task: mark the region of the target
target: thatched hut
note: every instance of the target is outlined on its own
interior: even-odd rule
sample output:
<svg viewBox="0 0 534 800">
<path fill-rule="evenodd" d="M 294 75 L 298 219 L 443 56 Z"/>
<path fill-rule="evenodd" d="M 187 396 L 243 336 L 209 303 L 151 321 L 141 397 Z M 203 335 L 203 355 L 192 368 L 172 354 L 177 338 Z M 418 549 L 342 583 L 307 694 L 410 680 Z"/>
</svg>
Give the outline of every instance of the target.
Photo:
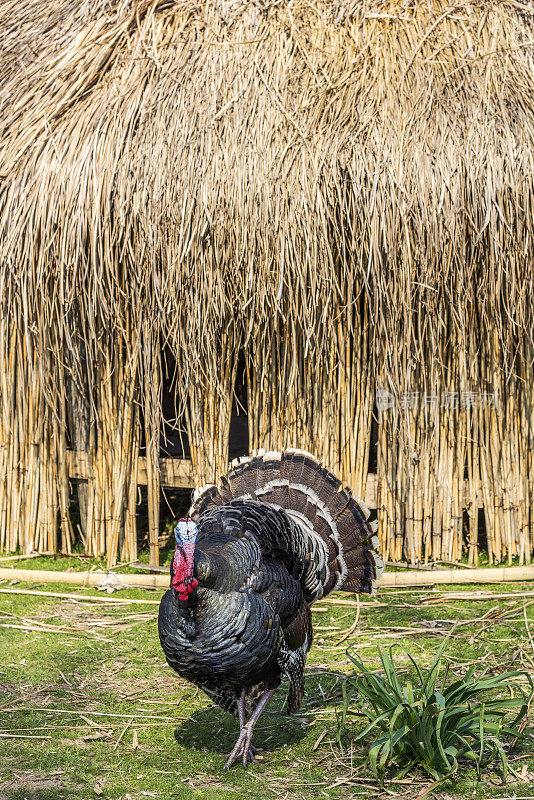
<svg viewBox="0 0 534 800">
<path fill-rule="evenodd" d="M 466 550 L 473 563 L 479 555 L 479 509 L 483 509 L 489 559 L 530 561 L 534 546 L 533 460 L 534 8 L 519 0 L 477 0 L 452 5 L 442 0 L 218 0 L 206 3 L 137 0 L 1 3 L 0 166 L 0 549 L 70 550 L 74 536 L 69 516 L 69 478 L 85 477 L 83 543 L 88 553 L 107 553 L 108 562 L 136 557 L 136 498 L 141 469 L 148 489 L 152 555 L 156 558 L 160 484 L 167 482 L 160 458 L 161 407 L 170 393 L 187 428 L 194 481 L 210 481 L 226 467 L 235 376 L 243 370 L 247 385 L 249 448 L 299 446 L 317 453 L 364 497 L 373 467 L 381 541 L 386 559 L 455 560 Z"/>
</svg>

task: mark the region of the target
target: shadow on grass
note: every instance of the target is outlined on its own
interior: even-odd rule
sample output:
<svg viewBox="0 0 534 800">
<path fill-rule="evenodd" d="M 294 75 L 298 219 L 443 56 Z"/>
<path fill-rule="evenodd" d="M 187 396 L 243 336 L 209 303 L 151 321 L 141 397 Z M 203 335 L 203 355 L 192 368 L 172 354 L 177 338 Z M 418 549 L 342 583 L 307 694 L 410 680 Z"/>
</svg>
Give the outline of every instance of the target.
<svg viewBox="0 0 534 800">
<path fill-rule="evenodd" d="M 306 736 L 307 728 L 316 720 L 313 711 L 338 704 L 341 697 L 341 681 L 346 676 L 336 672 L 314 668 L 312 672 L 307 674 L 306 683 L 306 693 L 302 707 L 299 713 L 293 716 L 287 715 L 284 711 L 288 685 L 285 681 L 270 704 L 258 721 L 254 730 L 253 743 L 260 750 L 271 752 L 282 747 L 296 745 Z M 225 754 L 231 751 L 238 737 L 239 727 L 237 720 L 216 706 L 212 706 L 195 712 L 174 731 L 176 741 L 188 748 L 213 752 L 219 754 Z"/>
</svg>

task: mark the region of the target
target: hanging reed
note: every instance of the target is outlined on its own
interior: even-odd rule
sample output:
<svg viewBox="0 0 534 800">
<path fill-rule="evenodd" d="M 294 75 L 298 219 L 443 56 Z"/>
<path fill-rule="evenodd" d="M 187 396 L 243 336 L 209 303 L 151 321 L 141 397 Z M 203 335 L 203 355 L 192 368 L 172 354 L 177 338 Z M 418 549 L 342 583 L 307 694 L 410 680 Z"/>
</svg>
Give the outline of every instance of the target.
<svg viewBox="0 0 534 800">
<path fill-rule="evenodd" d="M 151 561 L 157 563 L 160 495 L 161 351 L 168 346 L 176 362 L 176 404 L 187 420 L 195 480 L 212 481 L 226 466 L 234 384 L 241 352 L 247 365 L 250 447 L 311 449 L 363 497 L 370 460 L 376 446 L 379 533 L 387 560 L 455 560 L 465 552 L 475 564 L 479 553 L 479 509 L 483 509 L 490 560 L 530 562 L 534 548 L 533 287 L 534 11 L 516 0 L 485 0 L 453 6 L 443 1 L 400 3 L 393 0 L 180 4 L 159 0 L 47 5 L 32 0 L 23 7 L 0 1 L 3 36 L 0 93 L 0 550 L 70 550 L 74 538 L 69 513 L 68 448 L 82 452 L 88 467 L 80 493 L 84 510 L 80 533 L 86 553 L 107 555 L 108 563 L 136 556 L 136 482 L 139 442 L 146 440 Z M 372 418 L 377 389 L 389 392 L 393 406 L 377 411 L 378 432 L 372 441 Z M 75 402 L 86 433 L 77 436 Z"/>
</svg>

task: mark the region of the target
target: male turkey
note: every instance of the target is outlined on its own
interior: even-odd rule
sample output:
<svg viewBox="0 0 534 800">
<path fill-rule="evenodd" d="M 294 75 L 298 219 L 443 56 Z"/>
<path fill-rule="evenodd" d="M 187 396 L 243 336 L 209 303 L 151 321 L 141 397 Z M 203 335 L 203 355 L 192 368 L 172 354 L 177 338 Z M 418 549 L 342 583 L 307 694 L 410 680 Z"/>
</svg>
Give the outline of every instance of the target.
<svg viewBox="0 0 534 800">
<path fill-rule="evenodd" d="M 169 666 L 201 689 L 222 708 L 240 719 L 240 736 L 225 765 L 225 770 L 240 756 L 245 767 L 255 759 L 251 739 L 255 723 L 284 676 L 290 677 L 287 713 L 298 711 L 304 691 L 304 666 L 312 641 L 311 604 L 337 588 L 371 594 L 384 565 L 373 549 L 377 546 L 376 523 L 368 522 L 369 509 L 309 454 L 298 449 L 282 453 L 261 451 L 235 461 L 220 486 L 207 486 L 195 493 L 188 518 L 179 521 L 175 531 L 177 545 L 171 568 L 171 587 L 161 600 L 158 623 L 160 640 Z"/>
</svg>

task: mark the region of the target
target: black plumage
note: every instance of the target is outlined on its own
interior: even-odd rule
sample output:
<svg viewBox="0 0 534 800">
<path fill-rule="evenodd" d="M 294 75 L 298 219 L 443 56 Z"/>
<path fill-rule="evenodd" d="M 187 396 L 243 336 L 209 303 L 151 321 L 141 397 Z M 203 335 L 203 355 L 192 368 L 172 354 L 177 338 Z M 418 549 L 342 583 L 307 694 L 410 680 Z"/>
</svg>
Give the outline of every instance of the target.
<svg viewBox="0 0 534 800">
<path fill-rule="evenodd" d="M 199 492 L 190 511 L 191 520 L 180 523 L 194 531 L 194 558 L 191 576 L 185 578 L 186 583 L 177 584 L 182 545 L 177 526 L 177 561 L 171 568 L 171 588 L 161 600 L 158 625 L 161 643 L 169 664 L 182 676 L 201 688 L 222 708 L 240 719 L 241 734 L 226 766 L 241 756 L 245 766 L 255 755 L 250 741 L 256 720 L 284 676 L 290 679 L 287 707 L 288 713 L 298 710 L 304 690 L 304 664 L 313 639 L 310 608 L 312 602 L 344 584 L 360 592 L 371 592 L 381 564 L 372 547 L 377 544 L 373 525 L 366 521 L 368 511 L 340 483 L 308 454 L 292 451 L 285 453 L 260 453 L 235 464 L 218 489 L 209 486 Z M 345 561 L 344 552 L 350 552 L 350 568 Z"/>
</svg>

